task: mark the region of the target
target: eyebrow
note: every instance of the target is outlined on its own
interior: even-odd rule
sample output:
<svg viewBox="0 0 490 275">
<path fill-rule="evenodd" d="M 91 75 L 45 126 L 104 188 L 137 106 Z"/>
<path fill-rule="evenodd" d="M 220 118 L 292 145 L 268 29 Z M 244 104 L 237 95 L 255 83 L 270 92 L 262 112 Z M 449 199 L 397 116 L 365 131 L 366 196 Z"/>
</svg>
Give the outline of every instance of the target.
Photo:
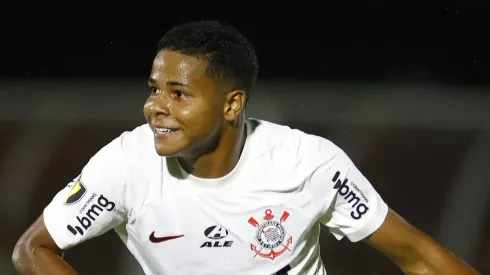
<svg viewBox="0 0 490 275">
<path fill-rule="evenodd" d="M 183 87 L 187 87 L 189 86 L 185 84 L 177 81 L 168 81 L 167 80 L 166 85 L 171 86 L 178 86 Z M 151 78 L 148 78 L 148 82 L 154 84 L 158 83 L 157 82 L 157 80 L 153 78 L 149 77 Z"/>
</svg>

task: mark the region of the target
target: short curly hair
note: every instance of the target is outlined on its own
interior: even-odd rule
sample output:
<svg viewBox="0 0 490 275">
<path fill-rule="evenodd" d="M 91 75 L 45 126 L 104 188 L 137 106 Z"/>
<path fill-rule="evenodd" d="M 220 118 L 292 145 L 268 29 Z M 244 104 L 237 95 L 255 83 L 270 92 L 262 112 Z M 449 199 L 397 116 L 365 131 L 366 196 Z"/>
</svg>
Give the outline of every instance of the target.
<svg viewBox="0 0 490 275">
<path fill-rule="evenodd" d="M 208 63 L 207 73 L 216 80 L 230 81 L 234 85 L 233 89 L 238 90 L 243 90 L 247 95 L 247 100 L 252 89 L 253 91 L 258 74 L 258 60 L 254 49 L 251 43 L 234 27 L 225 23 L 214 21 L 195 21 L 176 26 L 165 34 L 158 44 L 158 52 L 165 50 L 173 51 L 204 60 Z"/>
</svg>

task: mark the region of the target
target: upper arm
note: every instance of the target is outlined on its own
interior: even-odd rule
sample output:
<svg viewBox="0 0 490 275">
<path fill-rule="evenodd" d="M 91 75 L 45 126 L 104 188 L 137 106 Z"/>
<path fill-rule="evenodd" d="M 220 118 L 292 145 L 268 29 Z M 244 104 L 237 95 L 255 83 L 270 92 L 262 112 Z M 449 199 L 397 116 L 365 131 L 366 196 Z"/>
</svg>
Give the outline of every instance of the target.
<svg viewBox="0 0 490 275">
<path fill-rule="evenodd" d="M 397 262 L 407 261 L 424 253 L 426 253 L 428 248 L 436 246 L 440 248 L 440 245 L 425 234 L 407 222 L 394 211 L 390 209 L 386 219 L 382 225 L 374 233 L 363 241 Z"/>
<path fill-rule="evenodd" d="M 16 246 L 16 250 L 21 249 L 35 249 L 35 247 L 43 247 L 55 252 L 59 255 L 61 255 L 62 251 L 55 242 L 48 231 L 45 225 L 43 215 L 39 216 L 35 222 L 26 230 L 18 241 Z"/>
<path fill-rule="evenodd" d="M 310 191 L 310 197 L 319 222 L 329 227 L 331 233 L 338 239 L 346 237 L 353 242 L 363 240 L 389 257 L 408 274 L 479 274 L 427 235 L 411 225 L 389 208 L 367 179 L 362 174 L 343 151 L 325 139 L 308 137 L 302 143 L 307 148 L 305 156 L 302 160 L 307 164 L 308 171 L 312 171 L 309 175 L 306 183 Z M 426 273 L 429 269 L 431 273 Z"/>
<path fill-rule="evenodd" d="M 381 197 L 369 182 L 349 158 L 345 152 L 327 140 L 316 138 L 317 148 L 312 148 L 308 158 L 311 164 L 310 165 L 314 170 L 309 178 L 309 183 L 312 196 L 314 201 L 318 203 L 317 209 L 318 221 L 329 228 L 331 233 L 338 239 L 346 237 L 353 242 L 359 241 L 367 237 L 379 228 L 385 219 L 388 212 L 388 207 Z M 315 144 L 315 140 L 307 142 L 308 146 Z"/>
<path fill-rule="evenodd" d="M 103 148 L 93 156 L 82 170 L 81 175 L 57 193 L 53 199 L 44 210 L 43 217 L 45 228 L 59 248 L 65 249 L 102 234 L 124 222 L 126 218 L 125 195 L 126 168 L 120 140 L 118 138 Z"/>
<path fill-rule="evenodd" d="M 379 229 L 370 236 L 364 240 L 368 244 L 384 254 L 388 257 L 407 274 L 422 274 L 475 275 L 479 273 L 464 261 L 456 256 L 434 240 L 407 222 L 392 210 L 390 210 L 386 219 Z"/>
</svg>

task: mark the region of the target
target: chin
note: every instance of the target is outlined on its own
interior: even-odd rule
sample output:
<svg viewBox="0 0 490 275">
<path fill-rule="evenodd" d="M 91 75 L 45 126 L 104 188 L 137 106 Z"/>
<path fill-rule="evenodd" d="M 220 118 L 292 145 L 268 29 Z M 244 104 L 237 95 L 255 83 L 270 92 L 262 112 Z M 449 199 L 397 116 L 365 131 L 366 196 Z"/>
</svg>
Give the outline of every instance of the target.
<svg viewBox="0 0 490 275">
<path fill-rule="evenodd" d="M 181 150 L 177 150 L 173 148 L 163 147 L 165 148 L 160 147 L 156 145 L 155 148 L 156 152 L 159 156 L 166 157 L 173 157 L 178 156 L 178 155 L 180 151 Z"/>
<path fill-rule="evenodd" d="M 170 146 L 166 144 L 158 144 L 158 142 L 155 142 L 155 148 L 156 152 L 159 156 L 166 157 L 178 157 L 182 154 L 186 147 L 184 146 Z"/>
</svg>

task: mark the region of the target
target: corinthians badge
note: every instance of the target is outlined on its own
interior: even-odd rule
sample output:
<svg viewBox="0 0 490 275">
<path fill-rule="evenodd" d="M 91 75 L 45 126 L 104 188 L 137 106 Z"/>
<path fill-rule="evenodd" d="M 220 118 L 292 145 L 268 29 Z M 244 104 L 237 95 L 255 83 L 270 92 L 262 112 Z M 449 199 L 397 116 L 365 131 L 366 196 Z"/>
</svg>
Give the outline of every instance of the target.
<svg viewBox="0 0 490 275">
<path fill-rule="evenodd" d="M 258 248 L 255 244 L 250 244 L 251 250 L 255 253 L 254 257 L 259 256 L 264 258 L 268 258 L 272 260 L 283 254 L 287 250 L 291 251 L 289 248 L 292 243 L 292 235 L 286 241 L 287 231 L 283 224 L 288 218 L 290 214 L 286 211 L 283 212 L 279 220 L 279 221 L 274 220 L 275 216 L 273 214 L 271 209 L 267 209 L 263 218 L 264 222 L 260 223 L 252 217 L 248 221 L 248 223 L 257 228 L 255 239 L 260 247 Z"/>
</svg>

